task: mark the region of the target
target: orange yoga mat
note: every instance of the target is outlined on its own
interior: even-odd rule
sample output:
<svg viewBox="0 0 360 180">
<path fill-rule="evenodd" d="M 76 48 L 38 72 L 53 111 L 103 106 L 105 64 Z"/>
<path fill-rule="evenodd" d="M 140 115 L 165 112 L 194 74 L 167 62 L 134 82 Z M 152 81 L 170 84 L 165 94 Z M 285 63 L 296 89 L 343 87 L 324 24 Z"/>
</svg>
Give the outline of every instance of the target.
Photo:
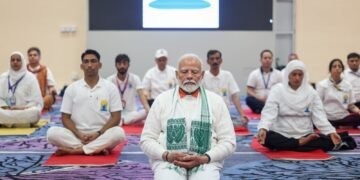
<svg viewBox="0 0 360 180">
<path fill-rule="evenodd" d="M 236 135 L 243 136 L 248 136 L 253 134 L 248 130 L 248 128 L 241 126 L 236 127 L 234 128 L 235 132 Z"/>
<path fill-rule="evenodd" d="M 258 143 L 257 139 L 253 138 L 251 145 L 252 148 L 257 151 L 264 155 L 273 160 L 329 160 L 334 158 L 335 157 L 331 156 L 322 150 L 316 150 L 307 152 L 287 151 L 274 151 L 267 148 Z"/>
<path fill-rule="evenodd" d="M 43 165 L 44 166 L 103 166 L 116 165 L 118 161 L 120 155 L 123 148 L 126 143 L 126 141 L 124 141 L 113 149 L 110 155 L 91 155 L 93 156 L 87 155 L 71 155 L 57 156 L 53 153 Z"/>
<path fill-rule="evenodd" d="M 141 135 L 142 131 L 144 126 L 142 125 L 123 125 L 122 127 L 124 130 L 126 135 Z"/>
</svg>

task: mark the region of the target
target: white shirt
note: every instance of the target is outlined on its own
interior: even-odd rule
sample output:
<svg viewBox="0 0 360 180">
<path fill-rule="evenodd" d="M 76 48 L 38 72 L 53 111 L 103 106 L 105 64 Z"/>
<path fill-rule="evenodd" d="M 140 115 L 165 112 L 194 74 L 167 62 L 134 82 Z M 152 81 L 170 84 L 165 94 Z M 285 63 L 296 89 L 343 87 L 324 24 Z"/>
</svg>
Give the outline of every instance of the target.
<svg viewBox="0 0 360 180">
<path fill-rule="evenodd" d="M 167 65 L 165 69 L 162 71 L 159 70 L 157 66 L 154 67 L 148 70 L 145 75 L 142 83 L 145 89 L 149 90 L 151 95 L 151 98 L 155 99 L 158 95 L 167 90 L 171 89 L 175 86 L 177 81 L 176 79 L 175 68 Z"/>
<path fill-rule="evenodd" d="M 325 135 L 335 132 L 335 128 L 330 124 L 323 109 L 322 103 L 318 94 L 315 90 L 310 91 L 308 95 L 312 97 L 312 102 L 307 108 L 300 112 L 295 110 L 291 107 L 287 106 L 284 102 L 285 102 L 284 97 L 281 93 L 281 88 L 285 88 L 282 84 L 278 84 L 273 87 L 270 92 L 269 96 L 261 113 L 261 119 L 258 125 L 258 130 L 262 128 L 267 130 L 271 130 L 281 134 L 286 137 L 291 138 L 299 138 L 311 133 L 314 133 L 313 124 Z"/>
<path fill-rule="evenodd" d="M 19 83 L 16 88 L 15 92 L 16 106 L 21 106 L 36 107 L 40 109 L 44 108 L 43 107 L 43 101 L 36 77 L 31 73 L 30 72 L 26 72 L 24 77 Z M 11 91 L 9 90 L 8 81 L 8 72 L 4 73 L 0 76 L 0 106 L 6 106 L 8 105 L 6 101 L 9 98 L 13 95 Z"/>
<path fill-rule="evenodd" d="M 79 80 L 69 85 L 65 92 L 61 108 L 61 112 L 68 114 L 71 114 L 71 119 L 75 124 L 77 129 L 84 131 L 96 131 L 100 129 L 109 121 L 111 116 L 111 112 L 122 111 L 122 106 L 120 96 L 117 89 L 115 85 L 108 81 L 100 78 L 97 84 L 91 89 L 85 81 L 84 79 Z"/>
<path fill-rule="evenodd" d="M 143 89 L 139 76 L 132 73 L 128 73 L 128 75 L 123 82 L 121 80 L 117 78 L 117 74 L 114 74 L 107 78 L 107 80 L 111 81 L 115 86 L 117 86 L 118 91 L 117 91 L 121 96 L 121 90 L 124 91 L 122 96 L 120 97 L 127 103 L 124 105 L 124 110 L 129 111 L 135 111 L 137 110 L 136 103 L 136 97 L 138 94 L 137 90 L 142 89 Z M 127 80 L 128 77 L 128 82 Z M 125 86 L 126 84 L 126 88 Z"/>
<path fill-rule="evenodd" d="M 230 103 L 231 95 L 235 94 L 240 92 L 239 88 L 231 72 L 223 70 L 220 70 L 219 75 L 215 76 L 209 71 L 205 71 L 205 74 L 202 82 L 205 88 L 221 96 L 225 102 L 228 108 L 230 107 Z"/>
<path fill-rule="evenodd" d="M 350 114 L 347 109 L 348 109 L 348 105 L 352 103 L 355 103 L 355 100 L 353 96 L 352 87 L 350 83 L 343 79 L 337 86 L 342 90 L 338 90 L 331 81 L 327 78 L 318 83 L 317 88 L 321 101 L 322 100 L 326 114 L 329 120 L 339 120 L 344 118 Z"/>
<path fill-rule="evenodd" d="M 346 69 L 344 72 L 344 79 L 348 81 L 352 86 L 353 90 L 353 94 L 356 102 L 360 102 L 360 69 L 356 72 L 354 72 L 350 69 Z"/>
<path fill-rule="evenodd" d="M 247 85 L 247 86 L 251 87 L 255 89 L 256 96 L 265 97 L 267 97 L 271 88 L 276 84 L 282 82 L 282 73 L 279 71 L 275 69 L 267 73 L 261 71 L 259 67 L 251 72 L 248 78 Z"/>
<path fill-rule="evenodd" d="M 191 96 L 186 96 L 182 98 L 178 96 L 174 97 L 174 88 L 163 93 L 157 97 L 148 114 L 142 134 L 141 139 L 141 147 L 144 152 L 151 160 L 153 168 L 157 164 L 156 162 L 162 162 L 162 155 L 166 150 L 166 140 L 167 122 L 169 118 L 173 117 L 172 107 L 174 98 L 179 98 L 179 102 L 183 111 L 183 115 L 185 116 L 187 136 L 190 139 L 191 118 L 199 114 L 199 109 L 201 101 L 201 95 L 199 94 L 196 98 Z M 236 146 L 234 129 L 229 112 L 223 100 L 219 96 L 212 92 L 206 90 L 207 98 L 211 116 L 212 131 L 211 146 L 210 150 L 206 153 L 211 157 L 211 161 L 219 163 L 220 166 L 223 160 L 235 151 Z"/>
</svg>

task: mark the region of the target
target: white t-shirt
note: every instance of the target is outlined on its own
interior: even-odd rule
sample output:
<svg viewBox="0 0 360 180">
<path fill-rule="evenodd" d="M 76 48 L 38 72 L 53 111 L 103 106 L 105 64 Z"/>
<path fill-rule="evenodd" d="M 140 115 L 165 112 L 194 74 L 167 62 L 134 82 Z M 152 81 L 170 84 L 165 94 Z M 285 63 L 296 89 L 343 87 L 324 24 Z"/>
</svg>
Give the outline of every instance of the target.
<svg viewBox="0 0 360 180">
<path fill-rule="evenodd" d="M 203 80 L 203 84 L 205 88 L 221 96 L 224 100 L 228 108 L 230 107 L 230 103 L 231 95 L 235 94 L 240 92 L 239 88 L 231 72 L 223 70 L 220 70 L 219 75 L 215 76 L 209 71 L 205 71 L 205 74 Z"/>
<path fill-rule="evenodd" d="M 354 72 L 350 69 L 346 69 L 344 72 L 344 79 L 348 81 L 352 86 L 353 92 L 354 97 L 356 102 L 360 102 L 360 69 L 356 72 Z"/>
<path fill-rule="evenodd" d="M 263 73 L 259 67 L 251 72 L 248 78 L 247 85 L 247 86 L 252 87 L 255 89 L 255 92 L 257 96 L 263 97 L 267 97 L 272 86 L 273 86 L 278 83 L 282 82 L 282 73 L 279 71 L 275 69 L 267 73 L 264 72 Z"/>
<path fill-rule="evenodd" d="M 349 113 L 347 109 L 349 104 L 354 103 L 355 103 L 355 99 L 354 99 L 352 91 L 352 87 L 350 83 L 343 79 L 337 86 L 339 90 L 335 87 L 333 83 L 327 78 L 318 83 L 317 87 L 316 88 L 323 103 L 325 111 L 329 120 L 337 120 L 342 119 L 347 116 L 349 115 Z"/>
<path fill-rule="evenodd" d="M 122 106 L 120 96 L 117 89 L 115 85 L 108 81 L 100 78 L 97 84 L 91 89 L 85 81 L 84 79 L 79 80 L 69 85 L 65 92 L 61 108 L 61 112 L 71 114 L 71 119 L 75 124 L 77 129 L 84 131 L 96 131 L 100 129 L 109 121 L 111 116 L 111 112 L 122 111 Z"/>
<path fill-rule="evenodd" d="M 155 99 L 158 95 L 165 91 L 175 87 L 177 81 L 176 80 L 175 68 L 167 65 L 165 69 L 162 71 L 159 70 L 157 66 L 154 67 L 148 70 L 145 75 L 142 83 L 145 89 L 150 90 L 151 98 Z"/>
<path fill-rule="evenodd" d="M 36 77 L 31 73 L 27 71 L 24 77 L 19 83 L 16 88 L 15 92 L 16 106 L 23 106 L 36 107 L 40 109 L 44 108 L 43 107 L 43 100 L 41 94 L 40 88 L 37 81 Z M 9 90 L 8 83 L 8 72 L 4 73 L 0 76 L 0 106 L 4 106 L 8 105 L 7 102 L 11 96 L 13 96 L 11 91 Z"/>
<path fill-rule="evenodd" d="M 127 111 L 135 111 L 137 110 L 136 103 L 136 96 L 138 95 L 137 90 L 142 89 L 143 89 L 139 76 L 132 73 L 128 73 L 128 75 L 123 82 L 121 80 L 117 78 L 117 74 L 114 74 L 107 78 L 107 80 L 111 81 L 115 86 L 117 86 L 118 91 L 117 91 L 121 96 L 121 92 L 119 91 L 123 91 L 123 96 L 120 97 L 126 102 L 123 109 Z M 128 77 L 128 81 L 127 79 Z"/>
</svg>

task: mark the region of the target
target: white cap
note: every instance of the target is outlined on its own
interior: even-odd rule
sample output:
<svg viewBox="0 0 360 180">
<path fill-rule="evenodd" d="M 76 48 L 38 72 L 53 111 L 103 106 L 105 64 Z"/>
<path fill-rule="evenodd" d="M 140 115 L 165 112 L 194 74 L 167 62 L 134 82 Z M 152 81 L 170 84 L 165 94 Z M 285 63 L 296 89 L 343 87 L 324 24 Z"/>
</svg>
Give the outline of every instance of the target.
<svg viewBox="0 0 360 180">
<path fill-rule="evenodd" d="M 168 54 L 166 50 L 164 49 L 158 49 L 155 54 L 155 57 L 156 59 L 162 57 L 168 57 Z"/>
</svg>

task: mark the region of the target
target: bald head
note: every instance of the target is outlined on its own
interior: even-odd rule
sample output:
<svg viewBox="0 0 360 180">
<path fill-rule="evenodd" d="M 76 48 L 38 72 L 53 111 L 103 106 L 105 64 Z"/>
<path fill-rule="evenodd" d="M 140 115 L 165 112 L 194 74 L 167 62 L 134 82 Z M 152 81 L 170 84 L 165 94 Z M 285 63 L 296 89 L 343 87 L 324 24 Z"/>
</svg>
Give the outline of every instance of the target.
<svg viewBox="0 0 360 180">
<path fill-rule="evenodd" d="M 178 68 L 176 72 L 176 75 L 179 82 L 180 88 L 190 93 L 196 90 L 199 86 L 204 74 L 202 61 L 199 56 L 198 56 L 194 54 L 185 54 L 179 58 L 178 64 Z"/>
</svg>

